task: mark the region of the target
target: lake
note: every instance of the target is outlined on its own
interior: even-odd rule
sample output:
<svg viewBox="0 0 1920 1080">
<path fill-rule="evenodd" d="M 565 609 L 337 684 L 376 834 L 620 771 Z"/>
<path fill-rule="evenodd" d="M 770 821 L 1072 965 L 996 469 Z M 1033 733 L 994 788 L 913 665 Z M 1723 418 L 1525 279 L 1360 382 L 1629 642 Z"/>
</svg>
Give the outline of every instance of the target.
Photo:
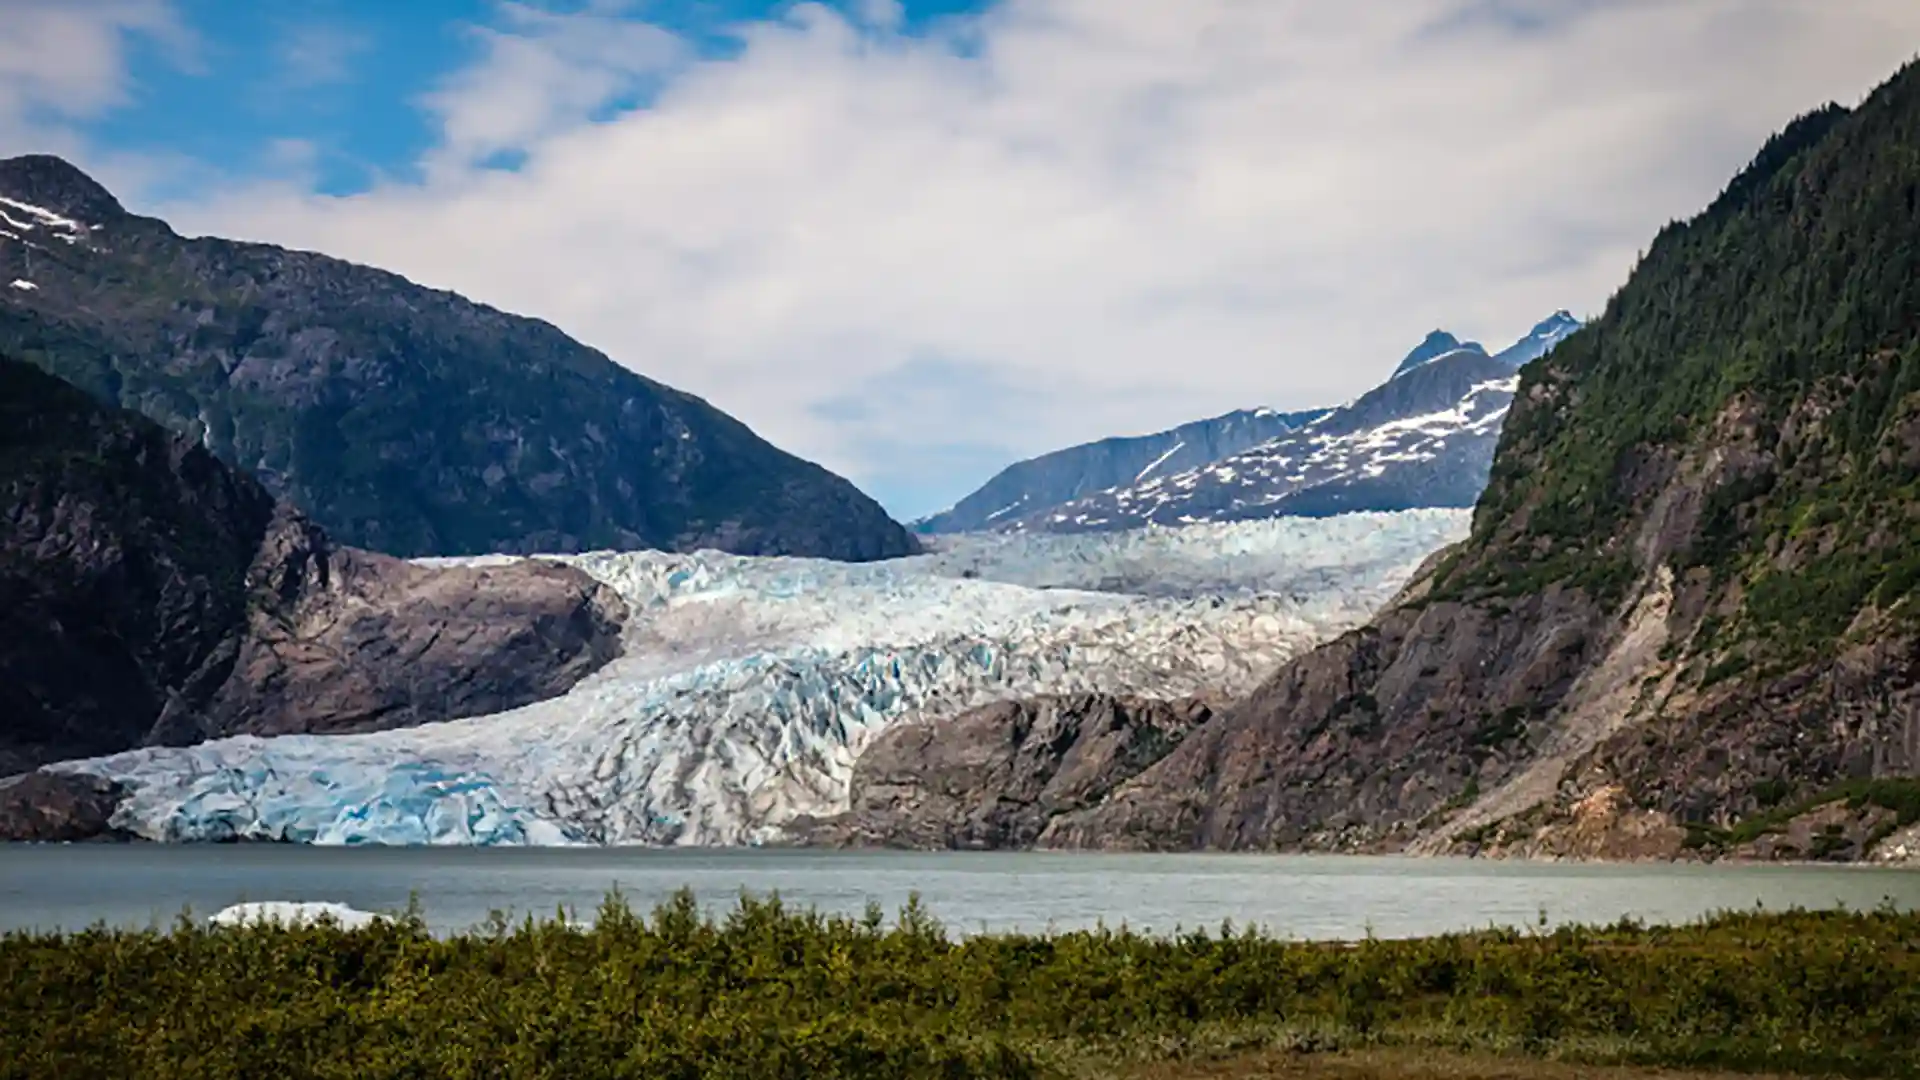
<svg viewBox="0 0 1920 1080">
<path fill-rule="evenodd" d="M 742 890 L 780 894 L 790 905 L 858 915 L 871 900 L 893 915 L 914 894 L 955 933 L 1084 928 L 1099 922 L 1158 932 L 1254 923 L 1277 935 L 1308 939 L 1410 936 L 1534 922 L 1610 922 L 1626 915 L 1649 921 L 1680 921 L 1725 908 L 1920 906 L 1920 871 L 1856 867 L 1532 863 L 1395 857 L 1062 853 L 932 853 L 727 849 L 326 848 L 279 845 L 0 845 L 0 929 L 168 925 L 186 906 L 202 917 L 241 900 L 335 901 L 369 911 L 401 910 L 414 892 L 437 933 L 472 927 L 495 909 L 546 916 L 565 906 L 588 918 L 610 887 L 618 886 L 636 910 L 646 910 L 681 887 L 691 887 L 705 906 L 724 912 Z"/>
</svg>

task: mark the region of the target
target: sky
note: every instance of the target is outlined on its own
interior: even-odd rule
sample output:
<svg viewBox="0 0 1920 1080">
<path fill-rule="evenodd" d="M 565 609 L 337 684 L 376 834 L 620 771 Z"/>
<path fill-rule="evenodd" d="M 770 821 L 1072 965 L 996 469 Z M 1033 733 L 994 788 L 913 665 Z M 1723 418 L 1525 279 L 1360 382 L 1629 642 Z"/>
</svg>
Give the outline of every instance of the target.
<svg viewBox="0 0 1920 1080">
<path fill-rule="evenodd" d="M 1340 403 L 1376 384 L 1434 327 L 1500 348 L 1557 308 L 1597 314 L 1662 224 L 1698 211 L 1784 122 L 1829 100 L 1850 105 L 1920 51 L 1920 2 L 1889 0 L 855 0 L 569 0 L 0 0 L 0 153 L 60 152 L 109 185 L 127 206 L 181 230 L 321 250 L 553 323 L 635 371 L 707 398 L 781 446 L 848 476 L 903 519 L 945 507 L 1012 461 L 1063 446 L 1259 405 L 1291 410 Z"/>
</svg>

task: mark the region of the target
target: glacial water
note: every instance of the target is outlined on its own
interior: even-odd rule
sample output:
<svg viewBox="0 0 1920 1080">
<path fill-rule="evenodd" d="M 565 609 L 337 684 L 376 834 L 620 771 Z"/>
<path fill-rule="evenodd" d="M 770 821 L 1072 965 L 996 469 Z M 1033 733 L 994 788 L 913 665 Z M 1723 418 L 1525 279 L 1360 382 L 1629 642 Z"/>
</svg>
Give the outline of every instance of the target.
<svg viewBox="0 0 1920 1080">
<path fill-rule="evenodd" d="M 1251 922 L 1279 935 L 1308 939 L 1409 936 L 1503 925 L 1615 920 L 1682 921 L 1719 909 L 1920 906 L 1920 871 L 1854 867 L 1609 865 L 1317 856 L 843 852 L 781 850 L 368 848 L 320 848 L 279 845 L 145 846 L 83 845 L 0 845 L 0 929 L 168 925 L 188 906 L 200 918 L 242 901 L 333 901 L 366 911 L 400 910 L 416 895 L 436 932 L 470 928 L 494 911 L 547 916 L 564 907 L 587 919 L 610 888 L 618 887 L 636 909 L 648 909 L 684 885 L 714 910 L 725 911 L 743 889 L 762 895 L 777 891 L 790 905 L 858 915 L 871 900 L 892 914 L 914 894 L 955 933 L 1085 928 L 1100 922 L 1159 932 Z"/>
</svg>

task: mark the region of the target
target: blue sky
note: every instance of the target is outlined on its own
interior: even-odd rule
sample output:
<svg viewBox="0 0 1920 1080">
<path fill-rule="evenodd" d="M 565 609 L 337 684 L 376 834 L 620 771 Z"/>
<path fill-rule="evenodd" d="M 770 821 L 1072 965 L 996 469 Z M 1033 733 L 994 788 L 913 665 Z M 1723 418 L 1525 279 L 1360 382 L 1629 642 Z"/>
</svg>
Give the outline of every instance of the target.
<svg viewBox="0 0 1920 1080">
<path fill-rule="evenodd" d="M 1920 5 L 1908 0 L 1390 0 L 1337 4 L 1322 0 L 850 0 L 829 4 L 612 0 L 0 0 L 0 152 L 62 152 L 104 180 L 130 206 L 184 230 L 321 250 L 553 323 L 636 371 L 709 399 L 778 444 L 848 476 L 904 518 L 946 506 L 1011 461 L 1073 443 L 1158 429 L 1243 407 L 1308 408 L 1340 402 L 1376 383 L 1433 327 L 1499 346 L 1554 309 L 1597 312 L 1660 225 L 1698 210 L 1782 123 L 1827 100 L 1853 101 L 1920 50 Z"/>
<path fill-rule="evenodd" d="M 190 52 L 152 38 L 132 37 L 126 62 L 136 90 L 129 102 L 81 126 L 94 141 L 125 152 L 187 156 L 235 176 L 284 166 L 276 150 L 297 141 L 315 152 L 316 190 L 336 196 L 364 191 L 382 176 L 413 177 L 417 161 L 438 138 L 431 114 L 413 105 L 451 75 L 475 61 L 483 46 L 475 31 L 507 23 L 496 0 L 301 0 L 300 4 L 210 0 L 178 0 L 173 8 L 194 39 Z M 793 8 L 796 0 L 675 0 L 599 6 L 675 32 L 701 57 L 721 59 L 737 54 L 740 45 L 729 29 L 739 24 L 779 19 Z M 986 8 L 988 0 L 913 0 L 899 4 L 899 30 L 912 35 L 942 19 Z M 602 115 L 643 106 L 647 95 L 637 90 L 604 103 Z M 594 3 L 577 0 L 531 5 L 564 15 L 593 9 Z M 860 18 L 862 4 L 843 1 L 828 5 Z M 171 194 L 162 185 L 149 194 Z"/>
</svg>

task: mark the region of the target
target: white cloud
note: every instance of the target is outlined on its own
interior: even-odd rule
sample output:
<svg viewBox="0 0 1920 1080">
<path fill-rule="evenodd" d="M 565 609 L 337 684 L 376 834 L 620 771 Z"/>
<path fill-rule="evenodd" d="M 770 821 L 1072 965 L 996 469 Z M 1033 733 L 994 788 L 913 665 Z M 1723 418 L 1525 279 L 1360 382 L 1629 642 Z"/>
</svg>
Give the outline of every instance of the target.
<svg viewBox="0 0 1920 1080">
<path fill-rule="evenodd" d="M 706 396 L 781 444 L 882 489 L 907 513 L 950 499 L 1012 457 L 1254 403 L 1300 407 L 1343 399 L 1376 382 L 1427 329 L 1441 325 L 1497 345 L 1557 307 L 1596 311 L 1662 222 L 1697 211 L 1782 122 L 1833 97 L 1851 103 L 1920 46 L 1920 5 L 1907 0 L 1507 0 L 1375 0 L 1008 0 L 984 16 L 905 37 L 886 3 L 862 3 L 858 25 L 820 6 L 743 28 L 737 57 L 695 63 L 664 33 L 599 6 L 574 17 L 508 5 L 478 65 L 453 77 L 428 101 L 445 128 L 424 180 L 333 199 L 274 185 L 235 189 L 165 210 L 181 227 L 318 248 L 549 320 L 648 375 Z M 589 115 L 639 91 L 648 105 L 593 124 Z M 475 167 L 501 150 L 526 153 L 518 173 Z"/>
<path fill-rule="evenodd" d="M 196 48 L 194 39 L 176 19 L 166 0 L 4 0 L 0 15 L 0 139 L 21 142 L 60 135 L 58 123 L 89 117 L 127 101 L 130 91 L 124 52 L 127 36 L 137 33 L 157 42 L 176 64 L 192 65 Z"/>
<path fill-rule="evenodd" d="M 526 145 L 584 120 L 648 78 L 668 70 L 683 54 L 679 40 L 668 32 L 621 16 L 625 4 L 596 3 L 580 13 L 562 14 L 510 0 L 498 4 L 501 26 L 471 26 L 468 31 L 482 46 L 482 58 L 422 102 L 439 119 L 443 140 L 430 159 L 435 179 L 451 179 L 447 173 L 480 164 L 496 152 L 524 150 Z"/>
<path fill-rule="evenodd" d="M 128 47 L 137 41 L 156 48 L 164 61 L 184 71 L 202 71 L 199 39 L 179 20 L 168 0 L 0 0 L 0 157 L 28 151 L 65 154 L 115 191 L 134 191 L 163 172 L 190 167 L 192 163 L 126 155 L 92 146 L 77 131 L 75 126 L 133 101 L 135 92 L 127 60 Z"/>
</svg>

